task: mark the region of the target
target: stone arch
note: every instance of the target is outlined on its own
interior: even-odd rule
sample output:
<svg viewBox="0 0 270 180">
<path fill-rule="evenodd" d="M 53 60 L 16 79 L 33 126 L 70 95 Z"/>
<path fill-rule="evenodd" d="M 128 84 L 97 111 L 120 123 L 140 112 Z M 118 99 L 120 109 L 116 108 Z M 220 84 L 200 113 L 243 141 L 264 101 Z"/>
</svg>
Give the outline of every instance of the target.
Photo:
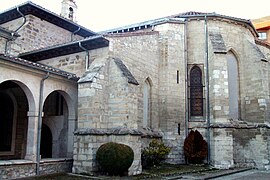
<svg viewBox="0 0 270 180">
<path fill-rule="evenodd" d="M 52 158 L 67 157 L 71 157 L 72 153 L 73 141 L 73 133 L 75 126 L 75 112 L 76 114 L 75 107 L 76 103 L 74 101 L 71 97 L 69 93 L 62 90 L 55 90 L 47 92 L 44 96 L 43 109 L 44 116 L 42 122 L 50 128 L 52 135 L 53 142 L 52 153 Z M 56 108 L 50 108 L 51 106 Z M 57 112 L 56 110 L 57 107 Z"/>
<path fill-rule="evenodd" d="M 27 86 L 22 82 L 15 80 L 6 80 L 0 83 L 0 91 L 5 93 L 12 99 L 13 107 L 14 107 L 13 112 L 12 119 L 13 117 L 12 138 L 12 150 L 9 152 L 5 154 L 0 155 L 0 159 L 19 159 L 24 158 L 25 155 L 28 147 L 27 143 L 29 137 L 28 133 L 29 117 L 30 112 L 35 112 L 36 110 L 34 98 L 34 96 L 32 92 L 28 86 Z"/>
<path fill-rule="evenodd" d="M 6 80 L 0 83 L 1 84 L 5 82 L 8 82 L 9 81 L 17 84 L 23 91 L 27 98 L 28 104 L 28 111 L 33 112 L 37 111 L 36 110 L 36 102 L 33 94 L 30 88 L 22 82 L 17 80 L 15 80 L 9 79 L 11 80 Z"/>
<path fill-rule="evenodd" d="M 51 93 L 56 92 L 60 93 L 64 98 L 64 99 L 67 104 L 68 112 L 68 116 L 72 116 L 76 115 L 76 103 L 74 103 L 74 99 L 72 99 L 70 93 L 66 92 L 67 91 L 59 90 L 56 89 L 54 90 L 49 91 L 45 96 L 44 94 L 43 103 L 43 107 L 46 99 Z"/>
<path fill-rule="evenodd" d="M 239 119 L 240 117 L 240 87 L 239 68 L 239 61 L 237 58 L 238 56 L 236 52 L 232 49 L 229 52 L 228 50 L 226 57 L 227 61 L 228 81 L 229 102 L 229 118 L 232 119 Z"/>
</svg>

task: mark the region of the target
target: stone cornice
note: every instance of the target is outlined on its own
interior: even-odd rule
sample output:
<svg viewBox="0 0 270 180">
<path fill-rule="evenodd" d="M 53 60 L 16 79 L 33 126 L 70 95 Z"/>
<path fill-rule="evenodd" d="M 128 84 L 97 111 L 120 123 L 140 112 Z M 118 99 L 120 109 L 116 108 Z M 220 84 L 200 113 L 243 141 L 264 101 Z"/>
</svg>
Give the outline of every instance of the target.
<svg viewBox="0 0 270 180">
<path fill-rule="evenodd" d="M 150 137 L 161 138 L 162 136 L 160 132 L 154 130 L 148 129 L 144 129 L 138 130 L 140 129 L 135 129 L 124 127 L 117 127 L 115 128 L 108 128 L 104 129 L 98 128 L 86 128 L 78 129 L 73 133 L 76 135 L 82 136 L 89 135 L 101 135 L 99 136 L 108 135 L 115 135 L 119 136 L 124 135 L 129 135 L 145 137 Z"/>
</svg>

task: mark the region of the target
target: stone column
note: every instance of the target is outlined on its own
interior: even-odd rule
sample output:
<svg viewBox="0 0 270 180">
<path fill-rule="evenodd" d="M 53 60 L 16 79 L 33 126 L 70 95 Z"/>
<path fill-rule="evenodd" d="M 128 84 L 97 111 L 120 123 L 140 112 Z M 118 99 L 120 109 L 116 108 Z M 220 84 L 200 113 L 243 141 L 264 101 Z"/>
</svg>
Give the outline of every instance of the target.
<svg viewBox="0 0 270 180">
<path fill-rule="evenodd" d="M 28 122 L 27 139 L 27 145 L 25 159 L 34 161 L 35 163 L 36 161 L 37 151 L 37 147 L 38 129 L 38 112 L 36 111 L 28 111 L 27 115 L 28 117 Z"/>
<path fill-rule="evenodd" d="M 72 158 L 73 156 L 74 135 L 73 134 L 75 130 L 76 116 L 77 115 L 69 115 L 68 120 L 68 133 L 67 148 L 67 156 L 68 158 Z"/>
</svg>

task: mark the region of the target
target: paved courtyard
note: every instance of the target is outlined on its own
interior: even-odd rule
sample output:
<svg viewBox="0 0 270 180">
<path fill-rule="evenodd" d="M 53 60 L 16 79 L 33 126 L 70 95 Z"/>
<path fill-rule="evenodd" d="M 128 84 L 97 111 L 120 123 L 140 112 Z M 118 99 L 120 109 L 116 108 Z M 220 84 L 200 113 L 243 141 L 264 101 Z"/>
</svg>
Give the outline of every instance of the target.
<svg viewBox="0 0 270 180">
<path fill-rule="evenodd" d="M 220 177 L 216 178 L 212 178 L 212 179 L 219 180 L 235 180 L 233 179 L 242 180 L 269 180 L 270 178 L 270 171 L 251 170 L 247 170 L 249 171 L 246 171 L 225 176 Z"/>
</svg>

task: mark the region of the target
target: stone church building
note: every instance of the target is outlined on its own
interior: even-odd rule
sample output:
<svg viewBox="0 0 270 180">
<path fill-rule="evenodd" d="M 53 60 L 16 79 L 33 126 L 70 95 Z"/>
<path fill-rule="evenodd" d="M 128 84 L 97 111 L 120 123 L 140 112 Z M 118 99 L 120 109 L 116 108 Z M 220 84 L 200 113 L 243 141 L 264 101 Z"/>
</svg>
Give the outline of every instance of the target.
<svg viewBox="0 0 270 180">
<path fill-rule="evenodd" d="M 270 106 L 269 102 L 270 86 L 270 68 L 269 63 L 270 45 L 259 40 L 257 32 L 251 21 L 214 13 L 187 12 L 97 33 L 90 30 L 76 23 L 77 6 L 74 0 L 63 0 L 61 15 L 56 14 L 29 1 L 0 13 L 0 179 L 22 177 L 48 173 L 68 171 L 91 174 L 98 170 L 95 155 L 98 148 L 106 142 L 116 142 L 125 144 L 131 147 L 135 153 L 134 161 L 129 170 L 130 175 L 141 174 L 141 150 L 154 138 L 160 139 L 172 149 L 166 161 L 171 163 L 186 164 L 183 148 L 184 141 L 190 130 L 199 130 L 208 144 L 208 156 L 205 161 L 217 168 L 246 167 L 254 167 L 262 169 L 270 169 Z"/>
</svg>

